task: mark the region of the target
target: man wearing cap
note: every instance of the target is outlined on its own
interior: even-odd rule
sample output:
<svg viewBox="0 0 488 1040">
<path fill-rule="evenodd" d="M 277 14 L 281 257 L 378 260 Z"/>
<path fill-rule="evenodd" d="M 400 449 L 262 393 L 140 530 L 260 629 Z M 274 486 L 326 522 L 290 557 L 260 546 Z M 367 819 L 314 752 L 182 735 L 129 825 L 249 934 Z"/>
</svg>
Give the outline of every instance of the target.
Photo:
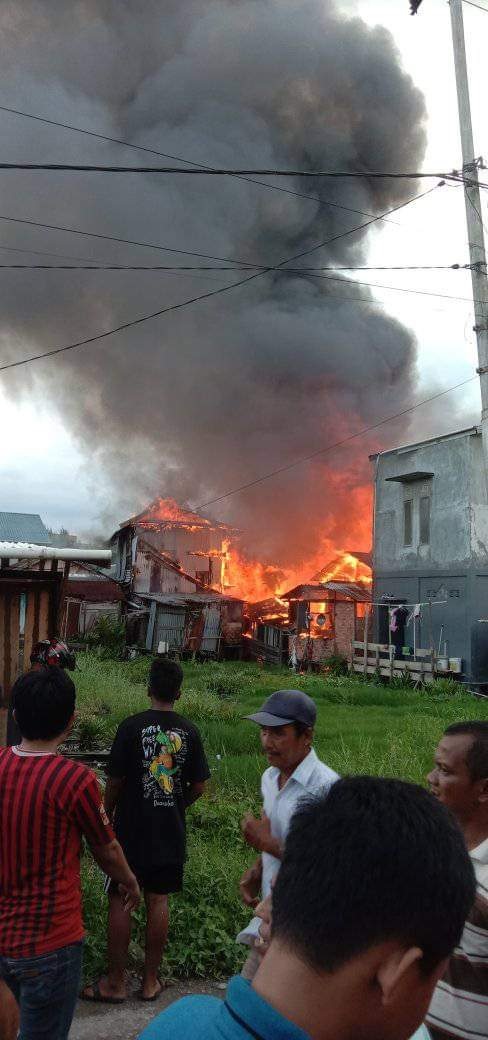
<svg viewBox="0 0 488 1040">
<path fill-rule="evenodd" d="M 269 696 L 258 712 L 246 717 L 260 726 L 262 748 L 269 764 L 262 777 L 261 785 L 263 810 L 260 820 L 248 812 L 243 818 L 241 828 L 245 841 L 260 854 L 241 879 L 240 888 L 242 899 L 247 906 L 255 908 L 260 900 L 270 896 L 273 881 L 279 870 L 285 840 L 293 815 L 302 799 L 325 794 L 338 778 L 338 774 L 319 760 L 312 746 L 317 706 L 308 695 L 299 690 L 279 690 Z M 249 979 L 253 978 L 259 962 L 255 944 L 259 936 L 260 919 L 256 915 L 244 930 L 239 933 L 236 941 L 252 947 L 243 969 L 243 975 Z"/>
</svg>

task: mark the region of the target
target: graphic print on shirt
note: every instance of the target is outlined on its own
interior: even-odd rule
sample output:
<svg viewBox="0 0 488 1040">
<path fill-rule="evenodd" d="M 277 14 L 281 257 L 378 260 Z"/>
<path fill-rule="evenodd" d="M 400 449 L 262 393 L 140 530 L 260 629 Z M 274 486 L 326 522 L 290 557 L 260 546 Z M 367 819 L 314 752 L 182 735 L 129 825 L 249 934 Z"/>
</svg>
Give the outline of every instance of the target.
<svg viewBox="0 0 488 1040">
<path fill-rule="evenodd" d="M 143 775 L 143 785 L 144 797 L 150 799 L 155 807 L 160 806 L 172 807 L 175 803 L 175 795 L 181 795 L 181 771 L 187 756 L 187 735 L 183 730 L 173 729 L 166 732 L 157 725 L 151 724 L 142 730 L 141 735 L 145 771 Z"/>
</svg>

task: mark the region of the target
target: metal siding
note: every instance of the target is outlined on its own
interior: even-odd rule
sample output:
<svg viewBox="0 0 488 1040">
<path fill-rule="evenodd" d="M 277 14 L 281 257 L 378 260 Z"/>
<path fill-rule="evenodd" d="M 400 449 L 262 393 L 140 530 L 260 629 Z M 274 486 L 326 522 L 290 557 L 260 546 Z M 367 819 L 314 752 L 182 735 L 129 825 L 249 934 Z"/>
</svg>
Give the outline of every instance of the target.
<svg viewBox="0 0 488 1040">
<path fill-rule="evenodd" d="M 186 613 L 185 610 L 180 610 L 171 611 L 165 610 L 160 607 L 157 613 L 155 629 L 155 637 L 153 641 L 153 646 L 157 649 L 159 642 L 164 641 L 169 643 L 171 649 L 181 649 L 183 645 Z"/>
<path fill-rule="evenodd" d="M 219 607 L 207 607 L 204 611 L 205 621 L 201 645 L 201 650 L 212 652 L 218 651 L 220 639 L 221 616 Z"/>
</svg>

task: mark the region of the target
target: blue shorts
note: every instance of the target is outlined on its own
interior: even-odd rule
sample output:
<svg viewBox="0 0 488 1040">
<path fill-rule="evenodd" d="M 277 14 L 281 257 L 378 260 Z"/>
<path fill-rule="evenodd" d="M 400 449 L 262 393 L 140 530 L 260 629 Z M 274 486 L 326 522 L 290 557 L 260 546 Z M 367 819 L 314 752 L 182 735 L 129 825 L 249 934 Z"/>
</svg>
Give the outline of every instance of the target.
<svg viewBox="0 0 488 1040">
<path fill-rule="evenodd" d="M 67 1040 L 81 984 L 83 941 L 53 951 L 31 958 L 12 958 L 0 955 L 0 976 L 10 989 L 20 1007 L 20 1028 L 18 1040 Z"/>
</svg>

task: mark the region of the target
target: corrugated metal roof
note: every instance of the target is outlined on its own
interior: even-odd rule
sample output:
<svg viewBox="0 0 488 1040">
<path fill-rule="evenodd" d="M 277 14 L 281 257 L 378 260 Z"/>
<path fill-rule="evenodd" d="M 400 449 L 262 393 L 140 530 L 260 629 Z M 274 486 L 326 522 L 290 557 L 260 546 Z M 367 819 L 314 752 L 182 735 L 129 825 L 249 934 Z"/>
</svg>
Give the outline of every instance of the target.
<svg viewBox="0 0 488 1040">
<path fill-rule="evenodd" d="M 207 593 L 170 593 L 166 594 L 156 593 L 138 593 L 139 598 L 146 600 L 152 600 L 165 605 L 170 605 L 179 606 L 194 603 L 206 604 L 207 603 L 237 601 L 235 597 L 231 597 L 215 592 L 210 591 Z"/>
<path fill-rule="evenodd" d="M 371 593 L 365 586 L 358 584 L 346 582 L 337 582 L 331 581 L 324 583 L 299 585 L 282 596 L 285 600 L 295 600 L 315 602 L 320 602 L 321 594 L 325 591 L 335 592 L 359 602 L 371 602 Z"/>
<path fill-rule="evenodd" d="M 50 536 L 43 522 L 38 514 L 30 514 L 11 512 L 0 512 L 0 541 L 23 542 L 44 545 L 48 545 L 50 541 Z"/>
</svg>

